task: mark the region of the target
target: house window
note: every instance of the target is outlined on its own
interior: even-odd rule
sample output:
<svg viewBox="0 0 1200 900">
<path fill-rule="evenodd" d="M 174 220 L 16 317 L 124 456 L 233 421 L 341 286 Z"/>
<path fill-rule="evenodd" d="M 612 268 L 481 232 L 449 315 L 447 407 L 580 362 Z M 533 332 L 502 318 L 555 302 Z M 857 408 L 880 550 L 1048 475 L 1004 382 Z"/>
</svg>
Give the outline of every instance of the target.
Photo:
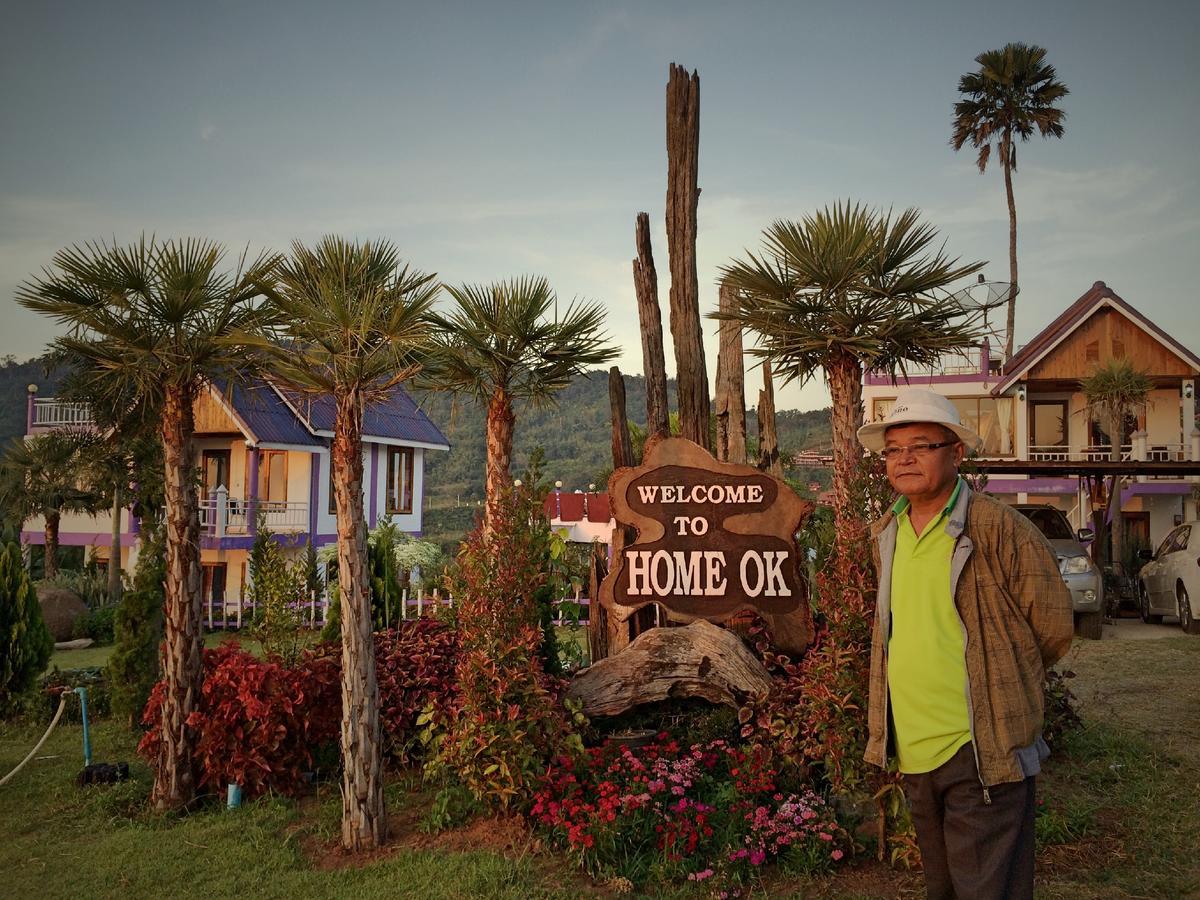
<svg viewBox="0 0 1200 900">
<path fill-rule="evenodd" d="M 216 609 L 222 609 L 225 601 L 227 564 L 202 564 L 203 596 L 206 602 Z"/>
<path fill-rule="evenodd" d="M 414 450 L 407 447 L 387 447 L 387 475 L 385 499 L 385 512 L 389 514 L 404 513 L 411 513 L 413 508 Z"/>
<path fill-rule="evenodd" d="M 1067 417 L 1067 401 L 1036 401 L 1031 404 L 1032 444 L 1038 447 L 1066 447 L 1068 442 Z"/>
<path fill-rule="evenodd" d="M 258 475 L 258 499 L 266 501 L 287 501 L 287 455 L 286 451 L 265 450 L 260 452 Z"/>
<path fill-rule="evenodd" d="M 1003 398 L 999 400 L 990 397 L 982 398 L 950 398 L 958 410 L 962 423 L 980 435 L 983 440 L 979 453 L 985 457 L 1010 456 L 1012 452 L 1013 440 L 1011 414 L 1011 401 Z"/>
</svg>

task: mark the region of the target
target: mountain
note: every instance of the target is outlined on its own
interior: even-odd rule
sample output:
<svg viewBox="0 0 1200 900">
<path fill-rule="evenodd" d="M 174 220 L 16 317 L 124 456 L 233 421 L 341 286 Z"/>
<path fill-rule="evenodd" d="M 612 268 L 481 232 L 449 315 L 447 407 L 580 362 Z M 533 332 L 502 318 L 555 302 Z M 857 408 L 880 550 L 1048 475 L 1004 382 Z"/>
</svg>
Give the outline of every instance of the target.
<svg viewBox="0 0 1200 900">
<path fill-rule="evenodd" d="M 52 396 L 58 383 L 57 377 L 47 375 L 45 369 L 45 358 L 37 358 L 24 362 L 18 362 L 10 355 L 0 360 L 0 448 L 7 446 L 11 441 L 24 435 L 26 428 L 28 385 L 38 384 L 40 396 Z"/>
</svg>

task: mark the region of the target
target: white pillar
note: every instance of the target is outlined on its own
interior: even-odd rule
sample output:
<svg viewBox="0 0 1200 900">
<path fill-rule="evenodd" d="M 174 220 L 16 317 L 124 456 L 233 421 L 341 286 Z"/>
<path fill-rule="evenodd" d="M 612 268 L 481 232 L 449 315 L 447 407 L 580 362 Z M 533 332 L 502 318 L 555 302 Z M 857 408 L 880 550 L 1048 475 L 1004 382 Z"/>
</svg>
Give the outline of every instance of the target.
<svg viewBox="0 0 1200 900">
<path fill-rule="evenodd" d="M 1144 430 L 1137 430 L 1131 436 L 1131 456 L 1133 461 L 1140 462 L 1146 461 L 1148 457 L 1148 449 L 1147 432 Z M 1140 483 L 1147 481 L 1147 475 L 1138 475 L 1136 480 Z"/>
<path fill-rule="evenodd" d="M 215 536 L 222 539 L 226 534 L 228 515 L 228 491 L 227 487 L 223 485 L 219 485 L 215 491 Z"/>
<path fill-rule="evenodd" d="M 1195 391 L 1196 387 L 1195 379 L 1185 379 L 1181 385 L 1181 413 L 1182 431 L 1181 440 L 1186 443 L 1190 435 L 1192 443 L 1192 450 L 1191 461 L 1200 461 L 1200 445 L 1194 435 L 1196 408 Z"/>
</svg>

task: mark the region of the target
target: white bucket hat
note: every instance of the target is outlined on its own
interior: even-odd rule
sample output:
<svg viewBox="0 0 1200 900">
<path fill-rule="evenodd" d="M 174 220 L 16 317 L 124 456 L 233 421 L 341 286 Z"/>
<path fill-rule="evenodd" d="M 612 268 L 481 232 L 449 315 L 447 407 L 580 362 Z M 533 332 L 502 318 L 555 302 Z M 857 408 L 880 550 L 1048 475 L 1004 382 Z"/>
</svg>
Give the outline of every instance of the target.
<svg viewBox="0 0 1200 900">
<path fill-rule="evenodd" d="M 899 391 L 893 408 L 883 420 L 864 425 L 857 432 L 858 439 L 869 451 L 878 452 L 884 448 L 886 430 L 892 426 L 913 423 L 935 423 L 952 431 L 963 443 L 968 452 L 978 449 L 983 443 L 982 438 L 975 432 L 963 425 L 958 411 L 953 402 L 936 392 L 925 389 L 908 388 Z"/>
</svg>

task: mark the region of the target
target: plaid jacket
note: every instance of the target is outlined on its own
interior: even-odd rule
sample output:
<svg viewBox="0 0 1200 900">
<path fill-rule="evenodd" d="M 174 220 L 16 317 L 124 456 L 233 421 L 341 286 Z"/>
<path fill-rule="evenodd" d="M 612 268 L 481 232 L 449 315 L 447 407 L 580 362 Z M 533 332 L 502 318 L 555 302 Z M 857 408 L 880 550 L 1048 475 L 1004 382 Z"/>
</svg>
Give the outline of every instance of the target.
<svg viewBox="0 0 1200 900">
<path fill-rule="evenodd" d="M 1052 548 L 1038 530 L 1021 514 L 990 496 L 973 492 L 965 485 L 947 520 L 946 531 L 956 540 L 951 563 L 951 588 L 964 633 L 967 677 L 966 689 L 977 762 L 983 786 L 1016 781 L 1037 773 L 1048 750 L 1042 738 L 1044 669 L 1062 657 L 1072 644 L 1073 622 L 1070 594 L 1060 574 Z M 872 646 L 866 761 L 886 767 L 890 721 L 887 684 L 887 645 L 890 632 L 890 578 L 898 522 L 890 511 L 872 526 L 873 549 L 879 582 Z"/>
</svg>

